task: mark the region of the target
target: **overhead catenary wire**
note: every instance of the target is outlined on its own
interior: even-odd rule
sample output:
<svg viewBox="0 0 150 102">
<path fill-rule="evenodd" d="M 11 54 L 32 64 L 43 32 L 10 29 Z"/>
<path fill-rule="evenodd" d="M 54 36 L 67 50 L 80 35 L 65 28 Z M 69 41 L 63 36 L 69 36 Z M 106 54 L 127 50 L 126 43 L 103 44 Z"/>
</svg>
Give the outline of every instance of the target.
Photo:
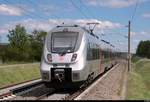
<svg viewBox="0 0 150 102">
<path fill-rule="evenodd" d="M 86 11 L 87 9 L 89 14 L 90 12 L 90 16 L 91 16 L 96 19 L 96 18 L 90 10 L 90 9 L 86 7 L 82 1 L 83 0 L 79 0 L 81 5 L 85 8 L 86 8 Z M 79 7 L 71 0 L 70 0 L 73 5 L 74 6 L 79 10 L 82 15 L 83 15 L 85 16 L 83 17 L 87 17 L 87 15 L 85 15 L 86 14 L 82 12 L 81 7 Z M 138 3 L 137 2 L 136 6 L 132 19 L 133 19 L 135 14 Z M 123 36 L 122 34 L 121 36 L 125 38 L 124 34 Z M 98 23 L 101 25 L 102 27 L 102 23 Z M 119 33 L 119 35 L 120 35 L 120 34 Z"/>
<path fill-rule="evenodd" d="M 95 13 L 91 12 L 91 10 L 84 4 L 82 0 L 80 0 L 80 5 L 81 3 L 83 7 L 86 8 L 92 17 L 97 20 L 97 17 L 93 14 Z M 101 32 L 103 32 L 101 35 L 99 36 L 103 36 L 105 34 L 102 34 L 104 33 L 103 29 L 104 28 L 101 28 Z M 102 21 L 99 23 L 101 27 L 103 26 L 102 23 Z"/>
<path fill-rule="evenodd" d="M 88 7 L 86 7 L 86 5 L 85 6 L 82 0 L 79 0 L 83 7 L 87 9 L 91 16 L 96 19 L 96 16 L 91 11 Z M 99 23 L 102 26 L 102 23 Z M 103 31 L 101 27 L 101 30 Z M 102 37 L 104 34 L 102 34 Z M 104 32 L 103 33 L 104 33 Z M 101 36 L 101 35 L 100 35 Z M 124 36 L 123 37 L 124 37 Z"/>
<path fill-rule="evenodd" d="M 26 13 L 26 15 L 31 17 L 31 18 L 33 18 L 33 14 L 32 16 L 31 15 Z M 9 3 L 13 3 L 6 0 L 3 0 L 9 4 Z M 23 8 L 20 8 L 20 6 L 16 6 L 21 9 Z M 24 11 L 25 10 L 23 10 L 23 11 Z"/>
<path fill-rule="evenodd" d="M 89 10 L 87 11 L 91 14 L 89 14 L 92 18 L 97 20 L 97 17 L 92 13 L 94 12 L 90 12 L 92 11 L 84 4 L 82 0 L 79 0 L 81 5 L 87 10 Z M 102 26 L 102 24 L 100 22 L 99 24 Z M 102 31 L 102 28 L 101 29 Z M 100 34 L 100 36 L 101 36 L 101 35 Z"/>
<path fill-rule="evenodd" d="M 96 20 L 96 17 L 91 11 L 83 2 L 82 0 L 79 0 L 81 5 L 86 9 L 87 9 L 90 14 L 88 14 L 92 16 L 93 19 L 94 17 Z"/>
<path fill-rule="evenodd" d="M 83 0 L 80 0 L 80 4 L 85 8 L 87 9 L 90 14 L 88 15 L 90 15 L 94 18 L 96 19 L 96 16 L 94 15 L 93 14 L 88 7 L 86 7 L 82 1 Z M 105 35 L 104 34 L 100 34 L 101 37 Z M 102 27 L 102 23 L 98 23 L 101 25 Z M 101 29 L 102 31 L 102 28 Z M 104 32 L 103 31 L 103 33 L 104 33 Z"/>
<path fill-rule="evenodd" d="M 84 18 L 88 18 L 86 14 L 81 10 L 81 8 L 76 5 L 73 1 L 74 0 L 70 0 L 71 4 L 80 12 L 83 17 L 84 15 Z"/>
<path fill-rule="evenodd" d="M 130 22 L 133 22 L 133 20 L 135 16 L 139 2 L 139 0 L 136 1 L 138 2 L 136 2 L 134 10 L 131 16 Z"/>
<path fill-rule="evenodd" d="M 28 0 L 28 2 L 29 2 L 34 5 L 34 6 L 40 8 L 38 9 L 42 8 L 37 5 L 39 4 L 35 4 L 37 3 L 30 1 L 32 0 Z M 60 18 L 59 17 L 53 14 L 54 15 L 50 15 L 56 18 Z M 43 11 L 43 9 L 40 10 Z"/>
<path fill-rule="evenodd" d="M 35 17 L 35 16 L 40 18 L 43 19 L 45 18 L 38 15 L 37 14 L 30 11 L 20 6 L 16 5 L 16 7 L 17 7 L 24 11 L 28 11 L 26 13 L 26 15 L 31 17 L 31 18 Z M 8 3 L 12 3 L 14 2 L 7 1 L 9 0 L 3 0 Z"/>
</svg>

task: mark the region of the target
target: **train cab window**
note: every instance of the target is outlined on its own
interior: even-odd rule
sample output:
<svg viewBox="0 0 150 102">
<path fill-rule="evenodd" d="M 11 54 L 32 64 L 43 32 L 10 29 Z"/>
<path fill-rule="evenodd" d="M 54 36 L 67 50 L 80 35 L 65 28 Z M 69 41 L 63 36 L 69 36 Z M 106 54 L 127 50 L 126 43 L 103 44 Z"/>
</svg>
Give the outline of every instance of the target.
<svg viewBox="0 0 150 102">
<path fill-rule="evenodd" d="M 71 53 L 74 52 L 74 48 L 75 49 L 78 37 L 78 33 L 76 32 L 64 32 L 66 33 L 62 32 L 58 32 L 56 33 L 52 33 L 51 40 L 51 51 L 54 53 L 65 53 L 63 52 L 67 53 Z"/>
</svg>

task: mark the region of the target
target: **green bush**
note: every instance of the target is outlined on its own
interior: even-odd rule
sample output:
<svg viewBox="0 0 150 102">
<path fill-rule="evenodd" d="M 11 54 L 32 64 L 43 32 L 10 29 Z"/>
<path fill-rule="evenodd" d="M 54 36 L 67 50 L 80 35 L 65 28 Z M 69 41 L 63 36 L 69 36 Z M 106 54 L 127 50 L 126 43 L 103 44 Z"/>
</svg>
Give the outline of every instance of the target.
<svg viewBox="0 0 150 102">
<path fill-rule="evenodd" d="M 143 57 L 145 57 L 150 58 L 150 40 L 146 40 L 148 41 L 141 41 L 138 46 L 137 48 L 136 55 Z"/>
</svg>

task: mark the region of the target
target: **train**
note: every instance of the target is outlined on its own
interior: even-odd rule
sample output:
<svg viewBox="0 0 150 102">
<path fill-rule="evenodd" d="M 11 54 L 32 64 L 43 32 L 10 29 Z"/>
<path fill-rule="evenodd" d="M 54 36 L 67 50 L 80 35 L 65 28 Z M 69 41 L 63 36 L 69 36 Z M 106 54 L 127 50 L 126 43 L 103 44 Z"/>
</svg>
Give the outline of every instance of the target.
<svg viewBox="0 0 150 102">
<path fill-rule="evenodd" d="M 84 83 L 89 83 L 93 80 L 99 75 L 103 73 L 108 70 L 116 64 L 117 64 L 120 57 L 120 53 L 117 50 L 114 45 L 110 44 L 109 42 L 102 39 L 95 34 L 89 30 L 85 28 L 78 25 L 61 25 L 55 27 L 51 30 L 48 33 L 45 38 L 43 48 L 42 56 L 40 66 L 40 71 L 42 80 L 48 88 L 52 85 L 54 86 L 52 87 L 58 87 L 58 86 L 66 88 L 79 87 Z"/>
</svg>

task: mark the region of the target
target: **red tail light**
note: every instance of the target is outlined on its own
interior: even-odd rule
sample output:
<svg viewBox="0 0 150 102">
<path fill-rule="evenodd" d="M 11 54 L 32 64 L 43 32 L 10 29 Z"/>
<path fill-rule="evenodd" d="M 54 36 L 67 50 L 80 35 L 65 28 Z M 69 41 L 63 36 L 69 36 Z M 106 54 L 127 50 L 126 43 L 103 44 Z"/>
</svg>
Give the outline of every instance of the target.
<svg viewBox="0 0 150 102">
<path fill-rule="evenodd" d="M 73 54 L 71 60 L 71 61 L 75 61 L 77 57 L 77 54 Z"/>
<path fill-rule="evenodd" d="M 47 60 L 50 62 L 52 62 L 52 58 L 51 54 L 47 54 Z"/>
</svg>

